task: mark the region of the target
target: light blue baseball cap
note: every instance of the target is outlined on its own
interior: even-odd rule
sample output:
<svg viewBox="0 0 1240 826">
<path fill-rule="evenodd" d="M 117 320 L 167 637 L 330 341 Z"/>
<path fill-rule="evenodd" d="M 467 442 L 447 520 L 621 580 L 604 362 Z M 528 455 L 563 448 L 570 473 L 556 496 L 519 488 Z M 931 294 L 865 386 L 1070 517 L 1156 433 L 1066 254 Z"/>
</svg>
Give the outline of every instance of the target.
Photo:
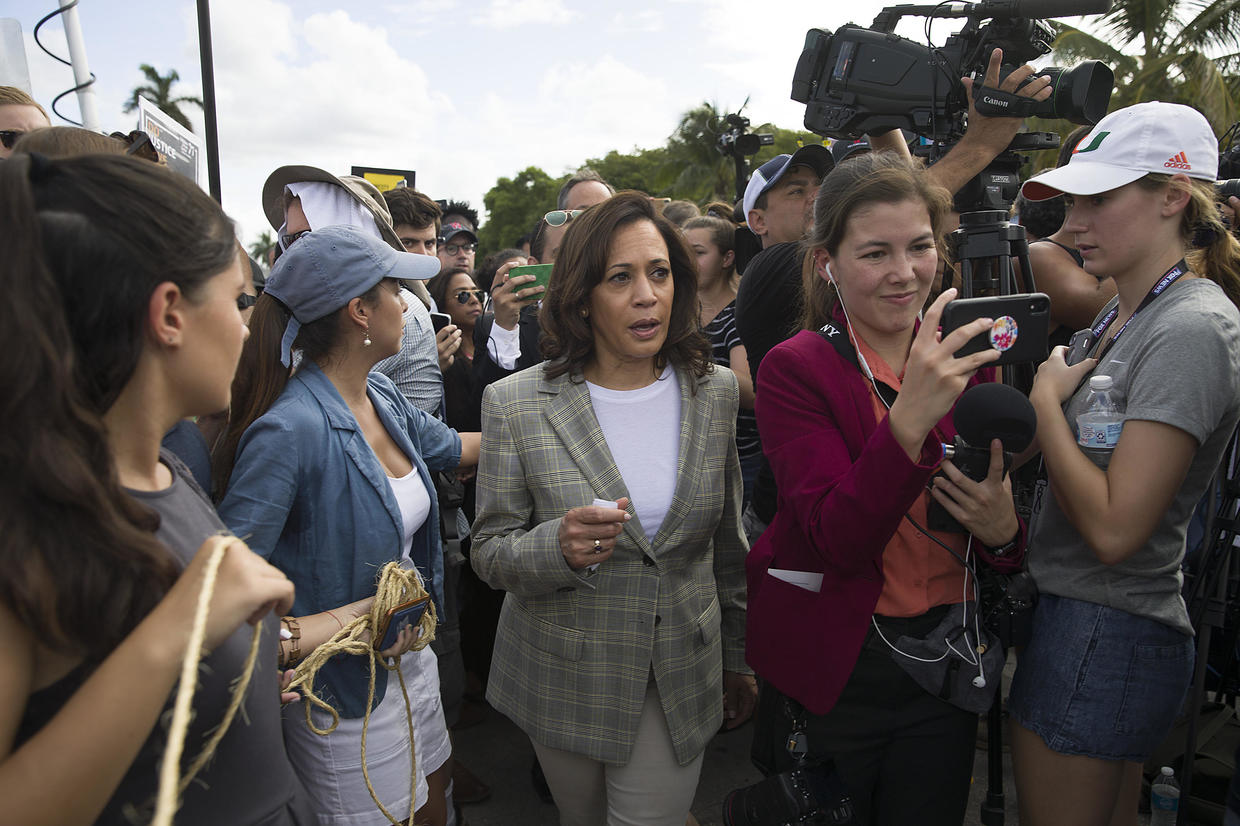
<svg viewBox="0 0 1240 826">
<path fill-rule="evenodd" d="M 365 293 L 383 279 L 424 280 L 433 277 L 441 269 L 438 257 L 396 251 L 386 242 L 352 226 L 328 226 L 303 235 L 279 257 L 267 280 L 264 291 L 283 303 L 292 314 L 281 341 L 281 363 L 290 367 L 293 344 L 302 325 L 318 320 L 347 305 L 350 300 Z"/>
</svg>

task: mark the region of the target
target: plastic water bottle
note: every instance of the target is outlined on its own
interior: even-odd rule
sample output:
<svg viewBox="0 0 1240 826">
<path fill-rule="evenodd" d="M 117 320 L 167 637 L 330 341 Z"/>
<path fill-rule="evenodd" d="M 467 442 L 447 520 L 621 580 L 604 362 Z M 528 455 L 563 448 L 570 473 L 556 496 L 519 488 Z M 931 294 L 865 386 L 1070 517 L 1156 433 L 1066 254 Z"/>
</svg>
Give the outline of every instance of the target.
<svg viewBox="0 0 1240 826">
<path fill-rule="evenodd" d="M 1172 768 L 1165 765 L 1152 783 L 1150 804 L 1151 808 L 1150 826 L 1175 826 L 1180 798 L 1180 789 Z"/>
<path fill-rule="evenodd" d="M 1089 384 L 1091 392 L 1085 411 L 1077 416 L 1078 445 L 1088 454 L 1100 457 L 1108 457 L 1118 442 L 1122 431 L 1124 419 L 1123 412 L 1112 396 L 1112 377 L 1104 375 L 1097 375 L 1090 378 Z"/>
</svg>

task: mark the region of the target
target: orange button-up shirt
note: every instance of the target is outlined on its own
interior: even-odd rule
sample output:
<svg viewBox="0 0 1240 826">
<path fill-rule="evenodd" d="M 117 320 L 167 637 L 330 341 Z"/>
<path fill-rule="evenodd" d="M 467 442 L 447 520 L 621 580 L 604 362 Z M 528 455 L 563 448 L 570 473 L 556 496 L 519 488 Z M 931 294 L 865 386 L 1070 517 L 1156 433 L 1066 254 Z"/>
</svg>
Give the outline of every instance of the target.
<svg viewBox="0 0 1240 826">
<path fill-rule="evenodd" d="M 897 617 L 919 616 L 935 606 L 960 603 L 968 596 L 965 591 L 965 570 L 957 559 L 906 519 L 902 519 L 883 553 L 884 584 L 875 611 L 879 615 Z M 884 359 L 858 336 L 852 335 L 852 340 L 877 379 L 899 392 L 902 376 L 896 375 Z M 908 510 L 908 516 L 920 526 L 927 526 L 927 509 L 932 496 L 927 492 L 918 498 Z M 934 532 L 935 537 L 964 557 L 968 534 Z M 877 422 L 888 414 L 888 410 L 871 381 L 870 386 L 871 400 Z"/>
</svg>

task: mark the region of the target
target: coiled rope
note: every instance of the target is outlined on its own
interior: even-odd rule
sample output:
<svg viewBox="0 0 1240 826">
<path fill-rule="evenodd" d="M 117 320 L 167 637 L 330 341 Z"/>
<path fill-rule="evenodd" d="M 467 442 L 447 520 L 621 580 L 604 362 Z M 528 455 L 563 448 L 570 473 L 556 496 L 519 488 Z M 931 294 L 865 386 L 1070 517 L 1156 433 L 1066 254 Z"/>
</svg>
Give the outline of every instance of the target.
<svg viewBox="0 0 1240 826">
<path fill-rule="evenodd" d="M 164 759 L 160 771 L 160 780 L 152 826 L 170 826 L 183 793 L 196 775 L 211 758 L 239 710 L 252 677 L 258 654 L 262 630 L 261 623 L 255 625 L 248 654 L 241 673 L 234 683 L 230 702 L 221 721 L 183 777 L 179 777 L 181 756 L 191 715 L 191 700 L 197 685 L 198 664 L 202 656 L 208 614 L 220 564 L 229 544 L 241 541 L 227 534 L 216 537 L 209 551 L 189 642 L 184 655 Z"/>
<path fill-rule="evenodd" d="M 307 726 L 316 734 L 327 737 L 339 724 L 339 713 L 314 692 L 314 683 L 319 670 L 333 657 L 344 654 L 369 657 L 368 695 L 361 740 L 361 767 L 368 791 L 376 805 L 393 825 L 412 821 L 416 799 L 416 758 L 411 706 L 398 655 L 390 666 L 372 644 L 373 632 L 380 627 L 390 610 L 427 594 L 415 570 L 403 568 L 399 562 L 389 562 L 380 570 L 376 595 L 369 614 L 357 617 L 342 628 L 327 642 L 315 648 L 296 668 L 296 673 L 289 689 L 298 688 L 302 689 Z M 366 759 L 367 732 L 375 691 L 376 664 L 389 671 L 395 671 L 399 681 L 406 714 L 411 762 L 410 779 L 410 812 L 406 819 L 397 819 L 380 801 L 369 777 Z M 433 639 L 437 620 L 434 605 L 430 603 L 421 618 L 412 651 L 423 650 Z M 332 724 L 325 729 L 317 728 L 311 717 L 311 705 L 328 713 L 332 719 Z"/>
<path fill-rule="evenodd" d="M 378 590 L 369 613 L 351 621 L 299 664 L 289 689 L 301 687 L 304 697 L 307 723 L 311 730 L 324 737 L 338 727 L 339 713 L 314 693 L 314 682 L 320 667 L 337 654 L 366 655 L 369 659 L 368 701 L 363 723 L 361 747 L 362 770 L 371 798 L 392 824 L 406 823 L 392 815 L 378 798 L 369 777 L 365 759 L 368 722 L 374 697 L 376 662 L 388 671 L 396 670 L 401 687 L 407 721 L 411 761 L 410 822 L 416 800 L 416 761 L 412 721 L 412 712 L 398 656 L 389 666 L 370 643 L 372 629 L 378 628 L 391 609 L 427 594 L 415 571 L 402 568 L 399 562 L 390 562 L 380 571 Z M 197 686 L 198 664 L 202 657 L 209 609 L 223 555 L 231 543 L 241 541 L 229 535 L 220 535 L 209 549 L 190 638 L 183 659 L 160 778 L 152 826 L 171 826 L 182 795 L 198 772 L 209 762 L 239 710 L 252 677 L 259 650 L 262 630 L 262 623 L 255 625 L 250 648 L 241 673 L 234 683 L 230 702 L 223 718 L 185 774 L 180 777 L 180 761 L 191 716 L 191 701 Z M 431 602 L 418 625 L 418 637 L 411 650 L 421 650 L 433 640 L 437 614 Z M 334 721 L 327 729 L 318 729 L 311 720 L 311 703 L 328 712 Z"/>
</svg>

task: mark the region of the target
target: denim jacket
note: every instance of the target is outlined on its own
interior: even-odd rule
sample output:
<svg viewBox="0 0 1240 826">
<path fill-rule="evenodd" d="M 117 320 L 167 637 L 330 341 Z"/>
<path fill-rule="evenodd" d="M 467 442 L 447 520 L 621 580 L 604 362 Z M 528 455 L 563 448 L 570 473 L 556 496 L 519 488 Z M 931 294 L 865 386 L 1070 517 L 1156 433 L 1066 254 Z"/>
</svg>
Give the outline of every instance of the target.
<svg viewBox="0 0 1240 826">
<path fill-rule="evenodd" d="M 395 496 L 379 461 L 363 437 L 360 426 L 332 383 L 313 362 L 304 362 L 270 410 L 248 428 L 239 443 L 234 468 L 219 513 L 232 532 L 286 574 L 297 588 L 292 613 L 298 616 L 322 612 L 375 594 L 376 577 L 383 564 L 401 557 L 402 520 Z M 428 470 L 448 469 L 460 464 L 461 442 L 455 431 L 411 405 L 384 374 L 370 373 L 367 391 L 383 426 L 416 468 L 429 493 L 431 506 L 427 520 L 414 536 L 411 555 L 442 614 L 443 561 L 435 486 Z M 324 697 L 346 717 L 361 717 L 366 709 L 367 665 L 363 657 L 338 657 L 320 671 Z M 382 698 L 387 680 L 376 680 L 375 705 Z"/>
</svg>

